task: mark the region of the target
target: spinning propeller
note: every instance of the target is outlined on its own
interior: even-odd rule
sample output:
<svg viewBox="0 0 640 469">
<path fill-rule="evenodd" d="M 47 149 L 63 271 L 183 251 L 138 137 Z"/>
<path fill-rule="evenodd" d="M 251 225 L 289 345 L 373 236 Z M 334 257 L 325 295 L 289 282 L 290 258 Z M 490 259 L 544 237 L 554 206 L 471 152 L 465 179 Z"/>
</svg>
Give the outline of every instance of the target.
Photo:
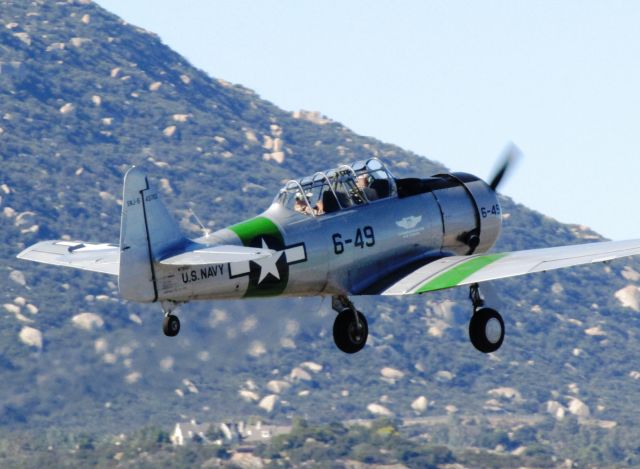
<svg viewBox="0 0 640 469">
<path fill-rule="evenodd" d="M 499 160 L 500 164 L 494 174 L 489 185 L 496 192 L 504 177 L 512 170 L 513 166 L 522 156 L 520 149 L 514 144 L 510 143 L 505 147 Z"/>
</svg>

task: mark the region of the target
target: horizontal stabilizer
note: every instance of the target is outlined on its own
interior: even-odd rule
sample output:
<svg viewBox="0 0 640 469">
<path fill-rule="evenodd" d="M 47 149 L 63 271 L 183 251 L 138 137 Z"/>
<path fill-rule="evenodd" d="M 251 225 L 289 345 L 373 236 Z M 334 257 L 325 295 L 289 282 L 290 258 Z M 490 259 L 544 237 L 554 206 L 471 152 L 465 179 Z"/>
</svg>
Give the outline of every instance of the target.
<svg viewBox="0 0 640 469">
<path fill-rule="evenodd" d="M 69 267 L 114 275 L 118 276 L 119 266 L 119 245 L 104 243 L 88 243 L 77 241 L 53 240 L 55 241 L 43 241 L 29 247 L 18 254 L 18 258 L 42 263 Z"/>
<path fill-rule="evenodd" d="M 220 246 L 198 248 L 169 257 L 161 260 L 159 264 L 181 266 L 189 266 L 230 263 L 254 261 L 260 259 L 268 257 L 274 254 L 274 251 L 269 249 L 255 248 L 232 245 L 218 245 Z"/>
</svg>

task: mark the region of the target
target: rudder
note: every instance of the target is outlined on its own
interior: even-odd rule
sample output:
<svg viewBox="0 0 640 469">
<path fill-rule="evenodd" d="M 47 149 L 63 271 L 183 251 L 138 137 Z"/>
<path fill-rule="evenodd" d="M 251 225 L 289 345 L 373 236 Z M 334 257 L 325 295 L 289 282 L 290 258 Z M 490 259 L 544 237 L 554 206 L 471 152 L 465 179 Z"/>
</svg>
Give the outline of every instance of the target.
<svg viewBox="0 0 640 469">
<path fill-rule="evenodd" d="M 120 294 L 123 298 L 140 302 L 153 302 L 158 300 L 154 261 L 165 254 L 174 246 L 186 240 L 177 224 L 162 202 L 156 190 L 150 187 L 146 176 L 140 168 L 133 167 L 127 171 L 124 180 L 120 239 L 119 288 Z"/>
</svg>

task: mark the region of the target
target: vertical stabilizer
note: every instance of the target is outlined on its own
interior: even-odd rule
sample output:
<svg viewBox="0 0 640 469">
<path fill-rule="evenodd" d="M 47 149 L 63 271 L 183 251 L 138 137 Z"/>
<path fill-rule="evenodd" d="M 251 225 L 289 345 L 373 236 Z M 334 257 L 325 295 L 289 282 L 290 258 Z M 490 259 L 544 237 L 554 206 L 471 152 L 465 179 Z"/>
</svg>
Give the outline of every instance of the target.
<svg viewBox="0 0 640 469">
<path fill-rule="evenodd" d="M 133 167 L 125 174 L 124 183 L 120 238 L 119 292 L 123 298 L 140 302 L 152 302 L 158 299 L 156 283 L 154 260 L 161 256 L 185 239 L 175 221 L 161 201 L 158 192 L 149 186 L 146 175 L 139 168 Z"/>
</svg>

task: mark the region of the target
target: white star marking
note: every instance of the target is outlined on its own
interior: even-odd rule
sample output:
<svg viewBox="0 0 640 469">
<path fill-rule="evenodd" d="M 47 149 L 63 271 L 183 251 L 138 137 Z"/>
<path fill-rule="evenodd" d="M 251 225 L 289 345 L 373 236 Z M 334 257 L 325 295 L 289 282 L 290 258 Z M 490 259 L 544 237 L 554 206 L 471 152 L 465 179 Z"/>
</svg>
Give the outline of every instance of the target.
<svg viewBox="0 0 640 469">
<path fill-rule="evenodd" d="M 277 251 L 271 256 L 260 259 L 253 261 L 260 266 L 260 274 L 258 284 L 262 283 L 262 282 L 266 277 L 269 274 L 273 275 L 276 279 L 280 280 L 279 272 L 276 264 L 282 255 L 284 251 Z M 267 245 L 264 239 L 262 239 L 262 249 L 270 249 Z"/>
</svg>

